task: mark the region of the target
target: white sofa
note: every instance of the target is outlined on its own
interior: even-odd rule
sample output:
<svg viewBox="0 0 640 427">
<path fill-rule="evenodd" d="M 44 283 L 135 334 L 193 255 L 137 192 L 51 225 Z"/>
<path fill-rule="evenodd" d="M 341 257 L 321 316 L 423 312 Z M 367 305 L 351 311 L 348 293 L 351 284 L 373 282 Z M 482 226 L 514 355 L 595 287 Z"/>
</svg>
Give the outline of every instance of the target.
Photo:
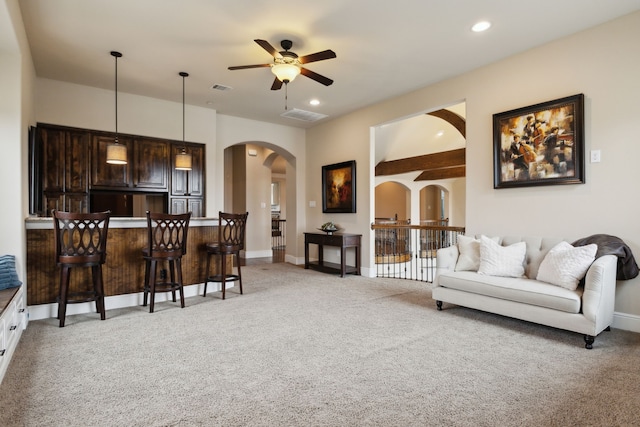
<svg viewBox="0 0 640 427">
<path fill-rule="evenodd" d="M 433 284 L 432 298 L 436 300 L 438 310 L 442 310 L 442 303 L 445 302 L 584 334 L 585 348 L 591 349 L 596 336 L 604 330 L 608 330 L 613 320 L 616 279 L 617 257 L 613 255 L 605 255 L 595 259 L 588 269 L 585 277 L 576 290 L 572 290 L 537 280 L 539 267 L 550 249 L 563 240 L 557 238 L 517 237 L 510 236 L 494 238 L 503 248 L 518 242 L 526 242 L 523 277 L 501 277 L 481 274 L 476 271 L 454 271 L 460 254 L 457 244 L 437 251 L 436 273 Z"/>
</svg>

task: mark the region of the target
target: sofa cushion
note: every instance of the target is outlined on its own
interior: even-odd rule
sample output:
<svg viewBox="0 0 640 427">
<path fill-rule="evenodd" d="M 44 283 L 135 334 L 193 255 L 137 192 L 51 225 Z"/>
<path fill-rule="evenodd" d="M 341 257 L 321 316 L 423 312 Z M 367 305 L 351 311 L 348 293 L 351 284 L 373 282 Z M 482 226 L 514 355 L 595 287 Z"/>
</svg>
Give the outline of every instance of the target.
<svg viewBox="0 0 640 427">
<path fill-rule="evenodd" d="M 444 287 L 477 294 L 528 304 L 544 307 L 570 313 L 579 313 L 581 309 L 582 288 L 573 291 L 557 286 L 543 282 L 525 278 L 514 278 L 482 275 L 478 273 L 465 271 L 459 272 L 448 271 L 438 275 L 438 286 Z"/>
<path fill-rule="evenodd" d="M 480 236 L 480 264 L 478 272 L 483 275 L 513 277 L 522 277 L 524 274 L 524 262 L 526 251 L 526 243 L 520 242 L 507 246 L 502 246 L 486 236 Z"/>
<path fill-rule="evenodd" d="M 463 235 L 459 235 L 457 238 L 457 245 L 459 253 L 459 256 L 455 266 L 455 271 L 478 271 L 480 264 L 480 240 L 481 239 Z M 499 242 L 499 237 L 492 237 L 491 239 L 497 243 Z"/>
<path fill-rule="evenodd" d="M 585 275 L 589 267 L 593 263 L 598 247 L 594 244 L 576 247 L 565 241 L 559 243 L 548 252 L 540 265 L 537 276 L 537 280 L 542 281 L 566 288 L 570 290 L 575 290 L 578 286 L 579 282 Z"/>
</svg>

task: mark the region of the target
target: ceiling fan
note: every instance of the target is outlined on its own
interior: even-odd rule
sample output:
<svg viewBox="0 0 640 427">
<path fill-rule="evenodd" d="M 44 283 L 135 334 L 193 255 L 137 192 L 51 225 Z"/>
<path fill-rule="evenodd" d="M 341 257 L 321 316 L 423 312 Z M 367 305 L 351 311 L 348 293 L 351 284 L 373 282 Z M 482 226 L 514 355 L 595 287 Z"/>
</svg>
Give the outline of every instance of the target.
<svg viewBox="0 0 640 427">
<path fill-rule="evenodd" d="M 282 40 L 280 44 L 284 50 L 278 52 L 268 41 L 259 39 L 253 40 L 270 54 L 273 56 L 273 63 L 227 67 L 230 70 L 234 70 L 254 68 L 269 67 L 276 76 L 270 90 L 277 90 L 281 89 L 283 83 L 287 84 L 295 79 L 299 73 L 326 86 L 332 85 L 333 80 L 312 71 L 301 66 L 304 64 L 329 59 L 336 58 L 336 54 L 331 50 L 327 50 L 303 56 L 299 56 L 290 50 L 293 44 L 291 40 Z"/>
</svg>

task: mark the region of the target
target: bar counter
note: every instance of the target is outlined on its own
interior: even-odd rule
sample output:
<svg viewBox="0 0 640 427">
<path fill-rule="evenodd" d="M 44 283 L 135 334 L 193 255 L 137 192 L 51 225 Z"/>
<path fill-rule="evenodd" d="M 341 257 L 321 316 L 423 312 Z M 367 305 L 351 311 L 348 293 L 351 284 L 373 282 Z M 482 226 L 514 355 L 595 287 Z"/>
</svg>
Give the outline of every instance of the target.
<svg viewBox="0 0 640 427">
<path fill-rule="evenodd" d="M 147 243 L 147 225 L 146 218 L 110 218 L 107 242 L 107 257 L 103 269 L 105 296 L 112 296 L 143 292 L 145 263 L 142 257 L 142 250 Z M 53 225 L 53 218 L 27 218 L 25 221 L 27 240 L 27 306 L 54 303 L 58 294 L 60 275 L 56 264 Z M 206 263 L 206 244 L 217 241 L 218 218 L 191 218 L 189 226 L 186 253 L 182 259 L 183 279 L 184 285 L 198 284 L 204 282 Z M 73 291 L 85 283 L 91 284 L 90 268 L 76 268 L 71 273 L 70 291 Z"/>
</svg>

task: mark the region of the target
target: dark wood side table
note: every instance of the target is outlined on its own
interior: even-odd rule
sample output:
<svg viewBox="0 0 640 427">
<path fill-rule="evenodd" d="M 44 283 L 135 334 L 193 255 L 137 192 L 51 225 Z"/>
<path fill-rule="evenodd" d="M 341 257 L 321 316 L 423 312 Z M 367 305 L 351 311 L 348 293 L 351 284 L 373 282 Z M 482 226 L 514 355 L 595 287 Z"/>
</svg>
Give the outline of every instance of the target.
<svg viewBox="0 0 640 427">
<path fill-rule="evenodd" d="M 320 271 L 332 273 L 339 272 L 342 278 L 349 273 L 354 273 L 360 276 L 360 260 L 361 234 L 335 233 L 330 235 L 326 233 L 317 233 L 305 232 L 305 269 L 313 268 Z M 323 262 L 323 246 L 332 246 L 340 248 L 340 264 L 330 263 Z M 314 244 L 318 245 L 318 263 L 309 263 L 309 244 Z M 346 248 L 355 248 L 355 266 L 350 266 L 346 264 Z"/>
</svg>

